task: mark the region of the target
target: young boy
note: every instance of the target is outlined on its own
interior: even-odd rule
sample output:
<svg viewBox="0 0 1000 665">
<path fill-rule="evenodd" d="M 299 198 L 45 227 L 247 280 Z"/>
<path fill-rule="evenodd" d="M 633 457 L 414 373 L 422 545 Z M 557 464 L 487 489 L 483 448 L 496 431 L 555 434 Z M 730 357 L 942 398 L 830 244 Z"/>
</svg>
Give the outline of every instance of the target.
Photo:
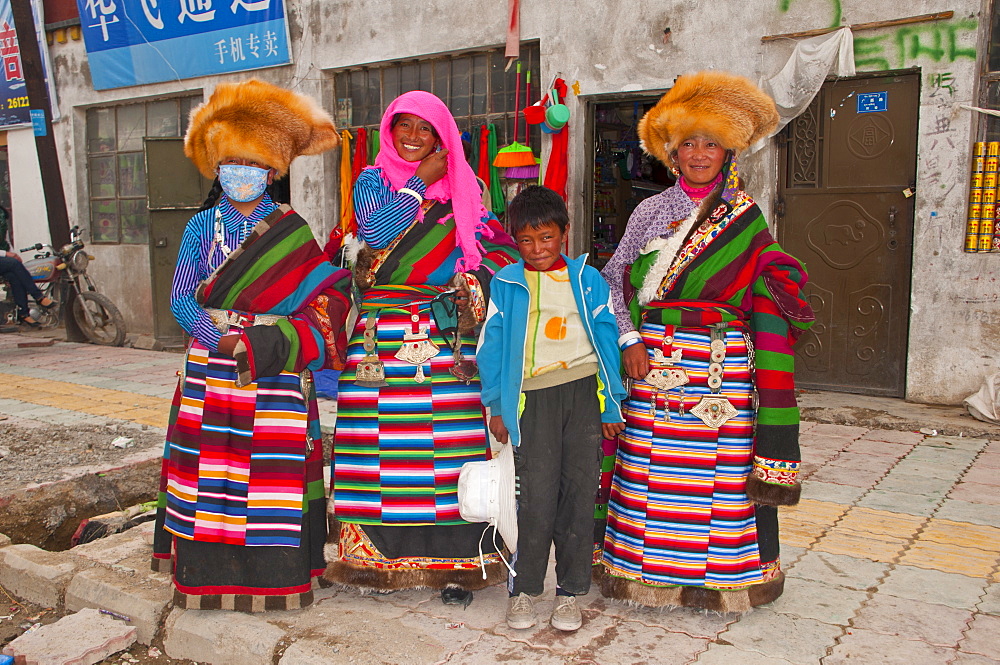
<svg viewBox="0 0 1000 665">
<path fill-rule="evenodd" d="M 505 620 L 511 628 L 526 629 L 537 623 L 532 597 L 542 594 L 551 543 L 555 542 L 557 586 L 551 625 L 559 630 L 574 631 L 583 623 L 575 595 L 589 592 L 593 549 L 595 495 L 598 487 L 602 437 L 614 438 L 624 428 L 621 401 L 626 395 L 621 381 L 617 323 L 610 304 L 608 285 L 597 270 L 585 264 L 586 255 L 573 260 L 560 253 L 569 227 L 567 207 L 555 191 L 532 185 L 517 195 L 508 207 L 507 216 L 522 260 L 499 271 L 492 281 L 489 307 L 477 353 L 484 404 L 491 409 L 490 429 L 499 442 L 515 446 L 515 467 L 519 489 L 517 518 L 518 538 L 513 565 L 517 575 L 509 579 L 510 599 Z"/>
</svg>

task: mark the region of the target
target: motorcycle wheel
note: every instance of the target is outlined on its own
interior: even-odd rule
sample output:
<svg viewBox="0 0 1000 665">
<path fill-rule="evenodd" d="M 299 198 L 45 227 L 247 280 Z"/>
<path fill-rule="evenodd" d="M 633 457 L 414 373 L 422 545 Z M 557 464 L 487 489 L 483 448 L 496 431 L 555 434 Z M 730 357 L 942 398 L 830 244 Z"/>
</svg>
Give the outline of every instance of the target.
<svg viewBox="0 0 1000 665">
<path fill-rule="evenodd" d="M 86 337 L 94 344 L 110 346 L 120 346 L 125 342 L 126 330 L 123 316 L 110 299 L 103 295 L 92 291 L 82 291 L 73 302 L 73 317 Z"/>
</svg>

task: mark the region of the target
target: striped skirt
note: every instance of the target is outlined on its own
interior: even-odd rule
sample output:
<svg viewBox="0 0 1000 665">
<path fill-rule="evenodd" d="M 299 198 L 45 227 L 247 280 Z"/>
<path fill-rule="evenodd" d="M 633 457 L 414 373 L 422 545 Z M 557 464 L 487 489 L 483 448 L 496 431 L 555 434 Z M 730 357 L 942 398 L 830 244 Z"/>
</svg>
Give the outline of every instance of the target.
<svg viewBox="0 0 1000 665">
<path fill-rule="evenodd" d="M 311 601 L 312 579 L 322 574 L 325 533 L 325 498 L 323 484 L 323 457 L 315 395 L 304 396 L 300 375 L 286 372 L 238 388 L 234 360 L 192 341 L 172 407 L 163 459 L 153 568 L 173 572 L 178 604 L 190 608 L 242 609 L 248 611 L 301 606 Z M 255 602 L 254 596 L 269 597 Z"/>
<path fill-rule="evenodd" d="M 390 307 L 377 309 L 376 355 L 385 366 L 386 387 L 362 387 L 356 383 L 358 365 L 366 355 L 363 342 L 368 313 L 362 312 L 349 345 L 347 364 L 339 381 L 338 416 L 334 447 L 333 476 L 334 515 L 342 523 L 338 546 L 328 549 L 328 558 L 334 560 L 325 577 L 344 584 L 355 584 L 353 575 L 343 567 L 406 571 L 433 569 L 446 573 L 465 571 L 481 577 L 477 544 L 484 525 L 470 525 L 459 516 L 457 484 L 462 464 L 485 459 L 488 448 L 478 376 L 467 384 L 449 372 L 455 363 L 452 349 L 443 338 L 427 305 L 421 305 L 415 322 L 410 308 Z M 426 331 L 430 340 L 438 347 L 435 354 L 419 366 L 395 357 L 414 328 Z M 370 584 L 380 589 L 438 585 L 425 576 L 420 583 Z M 475 342 L 470 336 L 461 339 L 464 359 L 475 361 Z M 493 552 L 493 548 L 489 536 L 484 541 L 484 551 Z M 499 563 L 499 558 L 494 554 L 486 556 L 487 564 Z"/>
<path fill-rule="evenodd" d="M 753 462 L 753 391 L 747 344 L 742 331 L 726 329 L 721 394 L 735 407 L 737 414 L 718 428 L 708 426 L 690 411 L 710 390 L 708 385 L 711 336 L 706 329 L 675 329 L 668 351 L 681 351 L 681 358 L 672 366 L 685 368 L 690 383 L 668 390 L 658 389 L 644 381 L 635 381 L 625 406 L 626 429 L 620 436 L 608 512 L 608 525 L 602 562 L 605 574 L 645 585 L 664 587 L 680 585 L 723 589 L 740 589 L 766 580 L 760 559 L 754 507 L 747 498 L 744 487 Z M 654 361 L 654 350 L 663 349 L 665 326 L 645 322 L 639 330 L 650 354 L 651 369 L 667 366 Z"/>
</svg>

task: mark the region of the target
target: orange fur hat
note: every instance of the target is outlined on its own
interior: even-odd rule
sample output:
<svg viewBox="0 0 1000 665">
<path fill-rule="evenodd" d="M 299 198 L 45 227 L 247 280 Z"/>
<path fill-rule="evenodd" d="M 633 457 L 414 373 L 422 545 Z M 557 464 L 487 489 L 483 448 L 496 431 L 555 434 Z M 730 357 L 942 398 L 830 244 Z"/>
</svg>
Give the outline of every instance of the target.
<svg viewBox="0 0 1000 665">
<path fill-rule="evenodd" d="M 725 148 L 738 153 L 770 133 L 778 123 L 779 117 L 773 100 L 747 78 L 725 72 L 709 70 L 680 76 L 675 84 L 639 122 L 638 133 L 643 149 L 668 166 L 674 166 L 671 155 L 685 139 L 700 136 L 716 140 Z"/>
<path fill-rule="evenodd" d="M 299 155 L 320 153 L 339 145 L 339 137 L 332 118 L 311 98 L 259 80 L 254 79 L 239 83 L 219 83 L 209 100 L 192 110 L 184 145 L 185 153 L 205 177 L 214 179 L 217 166 L 222 159 L 229 157 L 252 159 L 274 168 L 279 178 L 286 174 L 292 160 Z"/>
</svg>

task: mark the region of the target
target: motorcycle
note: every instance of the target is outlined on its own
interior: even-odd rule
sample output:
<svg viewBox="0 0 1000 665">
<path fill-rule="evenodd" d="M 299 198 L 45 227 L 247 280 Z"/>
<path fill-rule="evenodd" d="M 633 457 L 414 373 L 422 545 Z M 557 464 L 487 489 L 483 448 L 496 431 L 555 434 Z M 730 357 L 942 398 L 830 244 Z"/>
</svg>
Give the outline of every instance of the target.
<svg viewBox="0 0 1000 665">
<path fill-rule="evenodd" d="M 43 294 L 57 302 L 57 307 L 43 308 L 36 303 L 31 303 L 30 316 L 44 328 L 54 328 L 60 324 L 68 297 L 72 300 L 70 310 L 74 320 L 90 342 L 101 345 L 120 346 L 125 342 L 126 330 L 123 315 L 110 299 L 97 291 L 96 286 L 85 270 L 94 257 L 86 253 L 79 226 L 74 226 L 70 231 L 70 242 L 57 251 L 52 246 L 40 243 L 20 250 L 21 253 L 33 251 L 37 252 L 33 259 L 22 261 L 25 267 Z M 13 324 L 17 322 L 17 309 L 14 303 L 10 287 L 0 279 L 0 283 L 5 288 L 6 296 L 0 302 L 0 323 Z"/>
</svg>

